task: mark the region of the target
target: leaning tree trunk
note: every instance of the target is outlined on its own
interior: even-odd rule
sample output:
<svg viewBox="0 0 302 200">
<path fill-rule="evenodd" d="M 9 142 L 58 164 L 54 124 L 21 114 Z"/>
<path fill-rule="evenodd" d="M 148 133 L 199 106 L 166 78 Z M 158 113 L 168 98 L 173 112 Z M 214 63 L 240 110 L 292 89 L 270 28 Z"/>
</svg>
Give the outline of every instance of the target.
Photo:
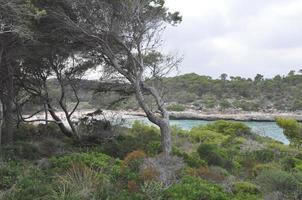
<svg viewBox="0 0 302 200">
<path fill-rule="evenodd" d="M 2 128 L 3 122 L 3 104 L 1 98 L 0 101 L 0 146 L 2 142 L 2 130 L 3 126 Z"/>
<path fill-rule="evenodd" d="M 139 80 L 135 82 L 135 87 L 136 97 L 140 106 L 144 111 L 145 112 L 148 119 L 155 124 L 159 126 L 161 134 L 161 143 L 163 152 L 165 157 L 169 157 L 172 151 L 171 133 L 171 129 L 169 121 L 169 115 L 167 111 L 164 107 L 164 103 L 162 99 L 155 88 L 152 87 L 147 85 L 143 82 Z M 146 102 L 143 93 L 143 88 L 149 92 L 153 97 L 155 100 L 161 115 L 161 116 L 156 115 L 151 109 Z"/>
<path fill-rule="evenodd" d="M 2 144 L 11 144 L 13 141 L 13 136 L 15 128 L 15 121 L 13 108 L 13 104 L 12 100 L 6 100 L 5 104 L 5 108 L 3 120 L 3 124 L 2 139 Z"/>
<path fill-rule="evenodd" d="M 49 108 L 48 110 L 52 118 L 55 120 L 61 131 L 64 135 L 70 138 L 74 138 L 74 136 L 72 132 L 73 131 L 71 131 L 65 126 L 63 122 L 56 114 L 50 103 L 47 103 L 48 108 Z"/>
<path fill-rule="evenodd" d="M 4 107 L 3 121 L 2 140 L 2 144 L 9 144 L 13 142 L 13 137 L 16 124 L 14 109 L 14 101 L 13 103 L 14 95 L 14 82 L 13 78 L 14 74 L 14 70 L 13 67 L 7 59 L 3 66 L 1 67 L 4 67 L 4 70 L 6 73 L 4 90 L 6 94 L 4 95 L 3 100 L 3 109 Z"/>
</svg>

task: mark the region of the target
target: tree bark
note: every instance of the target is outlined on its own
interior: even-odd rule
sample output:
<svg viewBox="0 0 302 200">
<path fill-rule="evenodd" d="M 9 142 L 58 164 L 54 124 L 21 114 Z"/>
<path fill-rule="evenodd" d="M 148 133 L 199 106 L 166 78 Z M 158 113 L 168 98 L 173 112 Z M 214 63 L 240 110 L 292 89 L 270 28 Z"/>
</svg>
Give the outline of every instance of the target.
<svg viewBox="0 0 302 200">
<path fill-rule="evenodd" d="M 171 133 L 171 131 L 169 119 L 164 119 L 159 125 L 161 133 L 161 140 L 163 151 L 165 155 L 165 156 L 169 156 L 171 154 L 172 150 Z"/>
<path fill-rule="evenodd" d="M 72 132 L 65 126 L 61 119 L 57 116 L 50 103 L 47 103 L 47 105 L 49 109 L 50 110 L 48 110 L 53 119 L 55 120 L 59 127 L 62 133 L 66 136 L 70 138 L 74 138 L 74 136 Z"/>
<path fill-rule="evenodd" d="M 47 106 L 44 102 L 44 106 L 43 104 L 44 108 L 45 118 L 45 124 L 48 125 L 48 111 Z"/>
<path fill-rule="evenodd" d="M 3 64 L 2 62 L 2 67 L 6 68 L 4 70 L 7 74 L 6 73 L 5 88 L 5 93 L 6 93 L 3 98 L 3 106 L 4 110 L 3 121 L 2 140 L 2 144 L 9 144 L 13 142 L 13 136 L 16 125 L 15 120 L 16 122 L 14 115 L 14 101 L 13 103 L 14 95 L 14 82 L 13 78 L 14 74 L 14 69 L 12 65 L 10 63 L 8 59 L 5 59 L 6 62 Z"/>
<path fill-rule="evenodd" d="M 148 119 L 152 122 L 159 126 L 161 134 L 161 141 L 163 153 L 166 158 L 169 157 L 172 151 L 171 133 L 171 129 L 169 119 L 169 115 L 165 108 L 164 107 L 164 103 L 159 95 L 154 88 L 153 88 L 138 80 L 135 84 L 136 97 L 140 106 L 144 111 L 145 112 Z M 142 87 L 150 92 L 156 101 L 158 108 L 160 111 L 162 116 L 157 116 L 151 109 L 147 104 L 145 101 L 143 93 L 143 89 Z"/>
<path fill-rule="evenodd" d="M 15 128 L 15 122 L 13 110 L 13 104 L 12 100 L 8 99 L 6 99 L 4 105 L 5 110 L 4 111 L 3 123 L 2 138 L 2 144 L 11 144 L 13 141 L 13 136 Z"/>
<path fill-rule="evenodd" d="M 0 100 L 0 145 L 1 147 L 2 139 L 2 130 L 3 126 L 2 128 L 3 122 L 3 104 L 1 98 Z"/>
<path fill-rule="evenodd" d="M 78 136 L 76 128 L 74 125 L 74 124 L 71 119 L 72 114 L 75 112 L 80 102 L 79 97 L 78 99 L 77 93 L 70 80 L 69 80 L 73 91 L 77 99 L 77 102 L 73 110 L 69 113 L 68 110 L 66 103 L 64 103 L 66 91 L 65 85 L 62 79 L 61 78 L 61 73 L 60 75 L 57 71 L 57 78 L 59 82 L 61 89 L 61 97 L 59 101 L 59 104 L 63 111 L 65 115 L 67 121 L 71 129 L 71 131 L 70 131 L 72 134 L 74 139 L 78 138 Z"/>
</svg>

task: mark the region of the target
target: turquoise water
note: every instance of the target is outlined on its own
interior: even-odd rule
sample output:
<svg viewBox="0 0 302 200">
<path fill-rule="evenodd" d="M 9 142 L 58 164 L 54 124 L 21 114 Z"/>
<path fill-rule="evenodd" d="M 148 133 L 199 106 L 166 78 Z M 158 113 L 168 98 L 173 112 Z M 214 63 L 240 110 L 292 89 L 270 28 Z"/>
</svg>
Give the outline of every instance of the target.
<svg viewBox="0 0 302 200">
<path fill-rule="evenodd" d="M 289 142 L 286 138 L 283 133 L 283 130 L 274 122 L 241 122 L 249 126 L 252 130 L 254 132 L 262 136 L 264 136 L 272 138 L 285 144 L 289 144 Z M 171 125 L 176 125 L 186 130 L 190 130 L 192 127 L 206 124 L 211 123 L 211 122 L 203 120 L 171 120 Z M 151 123 L 147 118 L 141 117 L 130 118 L 132 122 L 136 120 L 142 121 L 147 123 Z"/>
</svg>

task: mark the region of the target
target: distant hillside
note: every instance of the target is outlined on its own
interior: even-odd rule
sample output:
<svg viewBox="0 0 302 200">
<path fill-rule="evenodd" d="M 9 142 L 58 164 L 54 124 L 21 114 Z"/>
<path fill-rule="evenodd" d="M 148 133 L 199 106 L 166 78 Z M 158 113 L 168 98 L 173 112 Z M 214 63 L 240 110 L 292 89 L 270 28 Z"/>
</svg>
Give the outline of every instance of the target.
<svg viewBox="0 0 302 200">
<path fill-rule="evenodd" d="M 226 74 L 222 74 L 219 79 L 214 79 L 208 76 L 202 76 L 194 73 L 173 77 L 165 78 L 163 81 L 165 100 L 171 105 L 171 110 L 181 110 L 185 107 L 192 106 L 196 109 L 215 109 L 219 110 L 232 109 L 238 109 L 246 111 L 268 111 L 272 110 L 289 111 L 293 111 L 302 110 L 302 74 L 296 74 L 292 71 L 286 76 L 282 76 L 278 75 L 270 79 L 265 79 L 262 75 L 258 74 L 255 78 L 230 77 Z M 127 108 L 137 107 L 136 106 L 134 97 L 120 105 L 118 107 Z"/>
<path fill-rule="evenodd" d="M 221 75 L 221 79 L 213 79 L 207 76 L 201 76 L 193 73 L 165 79 L 164 81 L 166 88 L 166 98 L 171 102 L 175 102 L 181 104 L 191 104 L 203 108 L 217 108 L 221 109 L 232 108 L 237 108 L 248 111 L 266 110 L 273 109 L 288 111 L 302 110 L 302 75 L 291 72 L 286 76 L 276 76 L 271 79 L 264 79 L 262 75 L 258 75 L 253 79 L 248 79 L 240 77 L 232 77 L 228 78 L 226 74 Z"/>
<path fill-rule="evenodd" d="M 219 110 L 232 109 L 238 109 L 246 111 L 278 110 L 283 111 L 293 111 L 302 110 L 302 74 L 297 74 L 291 72 L 286 76 L 276 76 L 271 79 L 266 79 L 261 75 L 257 75 L 254 79 L 238 77 L 229 77 L 225 74 L 221 75 L 220 79 L 214 79 L 208 76 L 204 76 L 193 73 L 174 77 L 165 78 L 163 81 L 163 93 L 166 100 L 172 110 L 181 110 L 187 107 L 193 107 L 196 109 L 215 109 Z M 134 109 L 138 108 L 135 97 L 131 96 L 126 98 L 122 95 L 116 92 L 96 93 L 100 86 L 100 81 L 85 80 L 81 80 L 79 87 L 79 95 L 83 109 L 94 107 L 102 108 L 121 109 Z M 54 94 L 58 93 L 59 85 L 53 80 L 49 80 L 49 86 Z M 75 101 L 71 95 L 70 103 Z"/>
</svg>

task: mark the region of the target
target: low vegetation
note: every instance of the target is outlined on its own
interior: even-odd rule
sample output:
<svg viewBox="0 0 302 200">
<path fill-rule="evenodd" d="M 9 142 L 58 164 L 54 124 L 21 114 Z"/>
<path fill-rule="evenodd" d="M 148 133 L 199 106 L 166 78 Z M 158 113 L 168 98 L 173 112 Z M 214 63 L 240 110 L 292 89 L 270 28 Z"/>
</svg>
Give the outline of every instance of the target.
<svg viewBox="0 0 302 200">
<path fill-rule="evenodd" d="M 241 123 L 235 122 L 217 121 L 208 125 L 196 127 L 188 132 L 174 126 L 172 135 L 173 143 L 173 162 L 178 162 L 167 170 L 160 155 L 161 151 L 159 129 L 135 121 L 131 129 L 119 128 L 115 137 L 110 140 L 101 140 L 91 143 L 87 142 L 80 144 L 58 134 L 59 130 L 51 125 L 37 126 L 22 124 L 16 132 L 17 140 L 14 144 L 1 147 L 0 182 L 0 197 L 4 200 L 31 200 L 35 199 L 74 200 L 109 199 L 116 200 L 197 200 L 201 199 L 218 200 L 243 200 L 279 199 L 298 200 L 302 198 L 302 151 L 295 145 L 288 146 L 270 139 L 254 135 L 248 127 Z M 250 142 L 258 144 L 249 148 L 245 148 Z M 173 170 L 173 174 L 167 172 Z"/>
</svg>

